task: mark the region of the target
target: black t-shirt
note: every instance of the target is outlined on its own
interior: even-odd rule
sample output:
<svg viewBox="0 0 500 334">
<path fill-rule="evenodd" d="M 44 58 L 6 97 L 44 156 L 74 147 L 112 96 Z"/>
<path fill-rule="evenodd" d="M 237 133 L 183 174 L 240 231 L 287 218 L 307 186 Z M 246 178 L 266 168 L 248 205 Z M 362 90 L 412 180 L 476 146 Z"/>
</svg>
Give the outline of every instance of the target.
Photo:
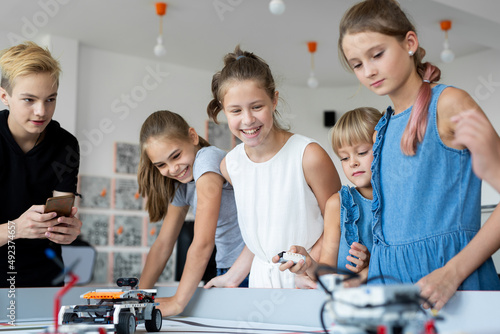
<svg viewBox="0 0 500 334">
<path fill-rule="evenodd" d="M 17 219 L 28 209 L 33 205 L 45 204 L 47 198 L 51 197 L 54 191 L 76 193 L 77 179 L 80 158 L 78 141 L 74 136 L 62 128 L 58 122 L 53 120 L 46 126 L 44 139 L 28 152 L 24 153 L 14 139 L 8 127 L 7 122 L 9 111 L 4 109 L 0 114 L 0 224 L 5 224 L 9 220 Z M 17 239 L 9 244 L 0 247 L 0 287 L 10 287 L 12 281 L 7 281 L 10 277 L 15 276 L 14 287 L 28 287 L 53 286 L 52 280 L 60 274 L 61 270 L 54 262 L 46 257 L 45 250 L 49 247 L 53 249 L 61 261 L 61 246 L 46 239 Z M 10 267 L 13 263 L 9 261 L 9 254 L 14 256 L 14 268 Z"/>
</svg>

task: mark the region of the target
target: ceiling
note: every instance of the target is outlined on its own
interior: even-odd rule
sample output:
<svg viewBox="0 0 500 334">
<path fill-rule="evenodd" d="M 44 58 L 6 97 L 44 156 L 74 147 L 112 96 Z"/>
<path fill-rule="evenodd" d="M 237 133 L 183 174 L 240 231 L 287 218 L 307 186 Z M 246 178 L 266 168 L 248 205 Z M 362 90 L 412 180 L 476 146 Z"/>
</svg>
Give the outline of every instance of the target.
<svg viewBox="0 0 500 334">
<path fill-rule="evenodd" d="M 340 66 L 337 54 L 338 22 L 343 14 L 356 0 L 284 0 L 286 7 L 284 14 L 277 16 L 271 14 L 268 9 L 269 0 L 167 0 L 168 5 L 167 12 L 163 19 L 164 37 L 167 54 L 160 59 L 152 53 L 159 30 L 159 19 L 155 10 L 155 1 L 147 0 L 2 0 L 0 11 L 0 33 L 21 36 L 35 41 L 47 34 L 76 39 L 83 45 L 128 55 L 158 60 L 213 72 L 221 69 L 223 54 L 232 51 L 238 43 L 245 50 L 251 51 L 264 58 L 270 65 L 279 84 L 305 86 L 310 70 L 310 55 L 307 49 L 307 41 L 314 40 L 318 42 L 318 49 L 314 56 L 316 72 L 321 87 L 355 84 L 355 78 Z M 400 0 L 401 5 L 416 25 L 421 44 L 427 51 L 427 60 L 438 63 L 445 35 L 440 29 L 439 22 L 444 19 L 453 19 L 453 26 L 449 33 L 450 44 L 457 57 L 492 48 L 500 49 L 500 0 Z"/>
</svg>

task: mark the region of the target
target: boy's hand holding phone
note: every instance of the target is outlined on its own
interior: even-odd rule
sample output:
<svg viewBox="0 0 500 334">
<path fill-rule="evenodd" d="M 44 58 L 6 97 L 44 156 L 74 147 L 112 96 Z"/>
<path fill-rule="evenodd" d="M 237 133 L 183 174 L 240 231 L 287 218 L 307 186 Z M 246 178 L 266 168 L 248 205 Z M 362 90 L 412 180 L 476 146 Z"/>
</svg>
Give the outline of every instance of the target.
<svg viewBox="0 0 500 334">
<path fill-rule="evenodd" d="M 44 209 L 44 213 L 56 212 L 57 216 L 55 217 L 70 217 L 75 198 L 75 195 L 72 194 L 68 195 L 61 196 L 48 198 Z"/>
<path fill-rule="evenodd" d="M 68 244 L 75 240 L 80 233 L 82 222 L 76 217 L 77 209 L 73 207 L 75 195 L 71 194 L 62 196 L 48 198 L 44 209 L 44 213 L 55 213 L 56 224 L 51 224 L 46 230 L 43 236 L 56 243 L 63 244 Z"/>
<path fill-rule="evenodd" d="M 50 213 L 44 213 L 44 205 L 33 205 L 18 218 L 10 222 L 10 226 L 14 226 L 14 234 L 12 234 L 14 239 L 41 239 L 46 238 L 45 234 L 49 227 L 58 224 L 55 219 L 56 215 L 54 212 Z"/>
</svg>

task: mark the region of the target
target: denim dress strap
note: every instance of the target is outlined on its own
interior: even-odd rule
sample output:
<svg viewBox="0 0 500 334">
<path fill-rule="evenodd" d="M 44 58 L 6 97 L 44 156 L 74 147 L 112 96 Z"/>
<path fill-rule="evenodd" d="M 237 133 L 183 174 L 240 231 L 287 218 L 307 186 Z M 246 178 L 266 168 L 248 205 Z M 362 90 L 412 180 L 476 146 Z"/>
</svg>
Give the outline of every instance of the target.
<svg viewBox="0 0 500 334">
<path fill-rule="evenodd" d="M 380 243 L 385 245 L 381 223 L 381 208 L 382 200 L 380 190 L 381 187 L 380 182 L 380 155 L 388 124 L 390 119 L 394 112 L 391 106 L 389 106 L 385 113 L 379 121 L 375 128 L 377 133 L 375 142 L 373 146 L 373 159 L 371 167 L 372 176 L 371 181 L 373 190 L 372 209 L 372 215 L 373 237 L 375 244 Z"/>
<path fill-rule="evenodd" d="M 340 217 L 340 225 L 341 233 L 337 263 L 338 268 L 345 270 L 347 264 L 355 265 L 354 263 L 347 261 L 347 257 L 352 244 L 356 242 L 366 246 L 370 252 L 373 244 L 371 205 L 371 200 L 365 198 L 358 192 L 356 188 L 347 186 L 343 186 L 339 192 L 341 208 Z"/>
<path fill-rule="evenodd" d="M 351 190 L 352 188 L 346 186 L 342 186 L 340 193 L 341 199 L 341 229 L 344 228 L 345 234 L 345 240 L 349 247 L 354 242 L 359 242 L 359 237 L 358 228 L 357 224 L 360 216 L 359 207 L 355 202 Z"/>
</svg>

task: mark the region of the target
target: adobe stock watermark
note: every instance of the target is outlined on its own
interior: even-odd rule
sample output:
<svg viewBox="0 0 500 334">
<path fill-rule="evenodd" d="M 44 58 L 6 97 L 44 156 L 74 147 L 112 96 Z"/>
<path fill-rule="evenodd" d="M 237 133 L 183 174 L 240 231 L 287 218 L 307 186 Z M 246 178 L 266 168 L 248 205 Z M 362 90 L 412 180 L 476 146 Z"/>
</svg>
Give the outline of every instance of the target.
<svg viewBox="0 0 500 334">
<path fill-rule="evenodd" d="M 240 5 L 243 1 L 244 0 L 214 0 L 212 4 L 218 16 L 221 21 L 224 21 L 224 17 L 225 13 L 234 11 L 234 9 Z"/>
<path fill-rule="evenodd" d="M 16 229 L 15 222 L 11 221 L 8 221 L 8 229 L 7 236 L 8 240 L 7 245 L 8 253 L 7 260 L 8 276 L 7 281 L 9 286 L 8 295 L 9 301 L 7 309 L 7 318 L 9 319 L 8 324 L 14 326 L 16 317 L 16 306 L 15 302 L 16 290 L 16 277 L 17 273 L 16 268 L 16 254 L 15 239 Z"/>
<path fill-rule="evenodd" d="M 270 294 L 269 299 L 261 300 L 254 300 L 253 302 L 254 310 L 250 312 L 246 315 L 246 319 L 240 316 L 238 316 L 236 320 L 239 322 L 238 327 L 239 331 L 243 332 L 247 332 L 248 328 L 254 328 L 253 323 L 258 323 L 271 322 L 269 321 L 264 321 L 270 319 L 274 316 L 277 309 L 279 305 L 282 305 L 285 301 L 285 295 L 281 289 L 270 289 L 271 293 Z"/>
<path fill-rule="evenodd" d="M 63 176 L 78 167 L 79 161 L 78 156 L 89 156 L 92 152 L 94 148 L 99 146 L 103 143 L 105 136 L 111 134 L 116 128 L 115 122 L 111 118 L 105 117 L 100 120 L 97 127 L 89 130 L 86 129 L 82 130 L 84 138 L 79 140 L 80 152 L 76 152 L 74 148 L 69 145 L 65 146 L 66 154 L 64 163 L 59 161 L 53 161 L 52 166 L 59 180 L 63 180 Z M 116 115 L 120 121 L 126 120 L 132 110 L 137 108 L 147 97 L 150 92 L 156 90 L 170 74 L 161 70 L 160 64 L 156 64 L 156 69 L 149 66 L 146 67 L 146 73 L 143 77 L 140 85 L 133 86 L 129 92 L 122 94 L 111 102 L 110 111 Z"/>
<path fill-rule="evenodd" d="M 490 73 L 486 78 L 482 76 L 477 77 L 479 82 L 481 83 L 475 87 L 473 96 L 476 100 L 480 101 L 488 100 L 500 85 L 500 82 L 497 82 L 493 80 L 493 75 Z"/>
<path fill-rule="evenodd" d="M 21 35 L 11 32 L 7 33 L 7 38 L 12 45 L 16 45 L 28 40 L 33 40 L 38 34 L 41 28 L 45 27 L 49 23 L 50 19 L 58 15 L 62 6 L 68 4 L 72 0 L 40 0 L 36 2 L 41 10 L 36 11 L 31 17 L 22 16 L 21 20 L 22 22 L 21 31 Z"/>
</svg>

